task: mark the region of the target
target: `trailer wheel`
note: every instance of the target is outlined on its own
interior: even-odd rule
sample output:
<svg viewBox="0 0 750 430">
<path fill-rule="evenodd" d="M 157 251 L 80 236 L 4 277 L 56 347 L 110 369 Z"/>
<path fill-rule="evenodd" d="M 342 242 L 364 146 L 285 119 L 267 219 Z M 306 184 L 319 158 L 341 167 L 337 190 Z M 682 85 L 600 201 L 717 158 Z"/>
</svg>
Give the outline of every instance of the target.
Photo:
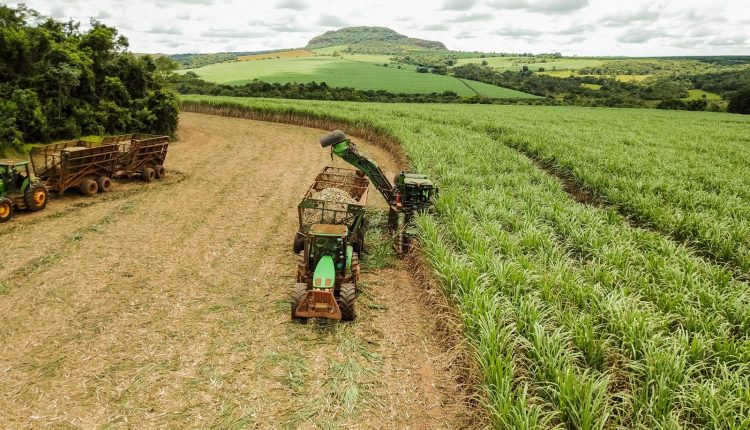
<svg viewBox="0 0 750 430">
<path fill-rule="evenodd" d="M 161 179 L 163 178 L 165 174 L 165 170 L 163 166 L 164 165 L 156 165 L 155 167 L 154 165 L 155 177 L 157 179 Z"/>
<path fill-rule="evenodd" d="M 110 192 L 112 187 L 112 183 L 110 178 L 105 176 L 101 176 L 97 179 L 98 191 L 101 192 Z"/>
<path fill-rule="evenodd" d="M 13 203 L 10 199 L 4 198 L 0 200 L 0 223 L 4 223 L 9 221 L 13 218 L 14 212 L 14 207 Z"/>
<path fill-rule="evenodd" d="M 24 195 L 24 201 L 28 210 L 33 212 L 41 210 L 47 206 L 48 194 L 46 187 L 40 183 L 32 183 L 27 189 Z"/>
<path fill-rule="evenodd" d="M 291 317 L 293 321 L 298 321 L 302 323 L 306 323 L 308 318 L 300 317 L 296 316 L 295 312 L 300 303 L 305 296 L 306 292 L 306 284 L 302 283 L 296 283 L 294 287 L 292 292 L 290 305 L 291 309 Z"/>
<path fill-rule="evenodd" d="M 97 182 L 91 179 L 84 179 L 80 185 L 80 190 L 83 195 L 88 196 L 95 196 L 98 190 L 98 186 Z"/>
<path fill-rule="evenodd" d="M 337 300 L 341 313 L 343 321 L 353 321 L 356 317 L 355 305 L 356 301 L 356 286 L 352 283 L 343 283 L 341 286 Z"/>
<path fill-rule="evenodd" d="M 147 167 L 145 168 L 144 168 L 141 174 L 142 179 L 146 182 L 148 183 L 153 181 L 155 177 L 155 173 L 154 169 Z"/>
</svg>

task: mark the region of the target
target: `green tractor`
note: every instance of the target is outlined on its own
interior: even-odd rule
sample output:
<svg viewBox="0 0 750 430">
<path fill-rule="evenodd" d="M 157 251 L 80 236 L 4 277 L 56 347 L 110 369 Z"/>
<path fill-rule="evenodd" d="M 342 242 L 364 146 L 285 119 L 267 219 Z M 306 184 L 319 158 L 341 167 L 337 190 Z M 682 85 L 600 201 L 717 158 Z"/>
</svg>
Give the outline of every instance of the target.
<svg viewBox="0 0 750 430">
<path fill-rule="evenodd" d="M 338 320 L 351 321 L 355 319 L 356 283 L 360 277 L 360 269 L 358 255 L 348 241 L 348 226 L 341 224 L 314 224 L 307 235 L 304 245 L 304 250 L 300 252 L 297 271 L 297 282 L 292 293 L 291 310 L 291 319 L 304 321 L 308 318 L 324 318 Z"/>
<path fill-rule="evenodd" d="M 18 161 L 0 160 L 0 223 L 6 222 L 12 219 L 14 214 L 15 208 L 24 209 L 31 211 L 38 211 L 45 208 L 48 200 L 48 192 L 46 186 L 32 175 L 29 161 Z"/>
</svg>

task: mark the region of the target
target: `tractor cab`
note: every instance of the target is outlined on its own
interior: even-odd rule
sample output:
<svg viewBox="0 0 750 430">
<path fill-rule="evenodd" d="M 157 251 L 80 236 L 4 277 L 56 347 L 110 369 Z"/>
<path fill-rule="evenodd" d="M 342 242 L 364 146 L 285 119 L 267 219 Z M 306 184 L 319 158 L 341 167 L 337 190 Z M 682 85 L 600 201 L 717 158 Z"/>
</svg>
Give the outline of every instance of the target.
<svg viewBox="0 0 750 430">
<path fill-rule="evenodd" d="M 347 266 L 347 262 L 350 258 L 351 250 L 347 251 L 347 243 L 348 229 L 346 225 L 340 224 L 313 224 L 310 229 L 310 244 L 308 257 L 312 265 L 315 269 L 315 274 L 313 277 L 313 288 L 331 288 L 335 282 L 335 278 L 337 274 L 343 274 Z"/>
<path fill-rule="evenodd" d="M 33 176 L 29 161 L 7 160 L 0 160 L 0 223 L 10 221 L 14 215 L 15 209 L 25 209 L 31 211 L 37 211 L 46 208 L 48 194 L 45 186 Z"/>
<path fill-rule="evenodd" d="M 421 210 L 428 209 L 432 204 L 434 198 L 437 197 L 438 189 L 434 184 L 426 175 L 403 171 L 395 177 L 394 183 L 399 192 L 402 206 L 407 209 Z"/>
<path fill-rule="evenodd" d="M 31 181 L 32 175 L 29 161 L 5 160 L 0 160 L 0 195 L 9 194 L 20 194 L 25 187 L 28 186 L 28 182 Z"/>
</svg>

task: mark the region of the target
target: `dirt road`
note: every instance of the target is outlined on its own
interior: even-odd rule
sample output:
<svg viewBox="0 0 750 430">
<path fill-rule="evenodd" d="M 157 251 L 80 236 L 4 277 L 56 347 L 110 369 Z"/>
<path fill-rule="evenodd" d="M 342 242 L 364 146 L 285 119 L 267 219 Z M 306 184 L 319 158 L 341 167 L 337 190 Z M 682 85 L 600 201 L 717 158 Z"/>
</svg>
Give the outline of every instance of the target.
<svg viewBox="0 0 750 430">
<path fill-rule="evenodd" d="M 318 145 L 320 130 L 277 124 L 185 113 L 181 117 L 178 143 L 172 144 L 167 162 L 168 178 L 148 185 L 137 182 L 116 185 L 115 192 L 89 199 L 75 195 L 53 200 L 45 212 L 23 214 L 0 230 L 0 428 L 403 428 L 426 429 L 463 427 L 467 416 L 456 389 L 444 369 L 446 359 L 432 332 L 432 323 L 419 296 L 420 290 L 402 263 L 364 274 L 358 321 L 350 324 L 313 323 L 305 325 L 290 322 L 288 299 L 296 263 L 290 247 L 296 226 L 296 205 L 318 171 L 332 160 Z M 383 150 L 361 143 L 388 170 L 396 171 L 395 161 Z M 370 201 L 380 201 L 380 196 L 371 189 Z"/>
</svg>

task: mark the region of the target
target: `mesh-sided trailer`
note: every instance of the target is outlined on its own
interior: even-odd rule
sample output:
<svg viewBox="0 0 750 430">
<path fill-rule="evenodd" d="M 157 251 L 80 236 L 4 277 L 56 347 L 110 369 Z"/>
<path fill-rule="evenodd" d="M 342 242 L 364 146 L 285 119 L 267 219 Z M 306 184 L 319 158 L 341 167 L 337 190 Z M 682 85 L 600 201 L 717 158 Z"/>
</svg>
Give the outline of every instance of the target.
<svg viewBox="0 0 750 430">
<path fill-rule="evenodd" d="M 347 226 L 350 240 L 357 252 L 362 252 L 364 237 L 365 210 L 370 180 L 358 174 L 357 170 L 327 166 L 319 173 L 298 206 L 299 220 L 299 229 L 296 235 L 293 248 L 295 253 L 299 252 L 303 246 L 305 236 L 313 224 L 342 224 Z M 346 191 L 356 203 L 342 203 L 314 198 L 317 193 L 328 188 L 333 188 Z"/>
</svg>

